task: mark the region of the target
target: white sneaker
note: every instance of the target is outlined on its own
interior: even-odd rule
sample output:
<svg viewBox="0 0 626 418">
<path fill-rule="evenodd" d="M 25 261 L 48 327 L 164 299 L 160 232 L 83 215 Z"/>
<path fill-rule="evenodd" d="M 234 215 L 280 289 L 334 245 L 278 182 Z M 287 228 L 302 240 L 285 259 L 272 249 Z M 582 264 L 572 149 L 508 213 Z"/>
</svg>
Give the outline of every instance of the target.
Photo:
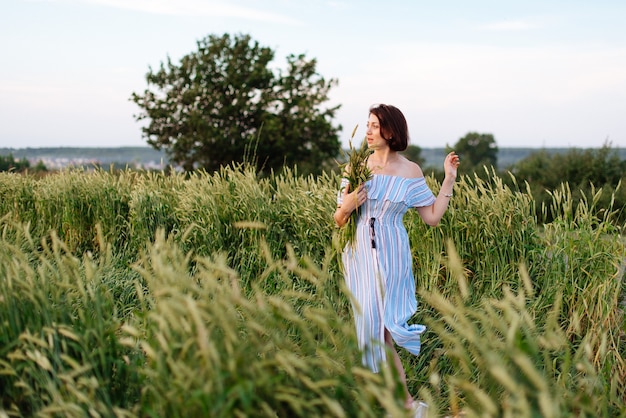
<svg viewBox="0 0 626 418">
<path fill-rule="evenodd" d="M 425 403 L 421 401 L 414 401 L 412 406 L 413 412 L 414 410 L 413 418 L 427 418 L 428 414 L 428 405 Z"/>
</svg>

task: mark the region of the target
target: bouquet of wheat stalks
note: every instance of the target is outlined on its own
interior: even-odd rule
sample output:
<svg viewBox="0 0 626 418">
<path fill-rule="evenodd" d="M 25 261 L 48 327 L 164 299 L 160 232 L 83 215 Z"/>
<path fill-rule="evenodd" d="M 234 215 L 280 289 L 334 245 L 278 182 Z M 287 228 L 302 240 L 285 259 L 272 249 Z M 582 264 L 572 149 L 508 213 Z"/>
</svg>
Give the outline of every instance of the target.
<svg viewBox="0 0 626 418">
<path fill-rule="evenodd" d="M 348 180 L 350 193 L 372 178 L 372 173 L 367 165 L 367 161 L 372 152 L 367 146 L 367 142 L 364 138 L 359 148 L 355 148 L 352 143 L 358 125 L 356 125 L 352 132 L 349 142 L 349 149 L 347 153 L 344 151 L 346 158 L 346 162 L 340 165 L 342 177 Z M 356 225 L 360 212 L 360 207 L 357 207 L 351 214 L 346 224 L 340 229 L 339 240 L 339 248 L 342 249 L 349 243 L 354 247 L 355 241 L 356 229 Z M 344 193 L 342 188 L 339 193 Z"/>
</svg>

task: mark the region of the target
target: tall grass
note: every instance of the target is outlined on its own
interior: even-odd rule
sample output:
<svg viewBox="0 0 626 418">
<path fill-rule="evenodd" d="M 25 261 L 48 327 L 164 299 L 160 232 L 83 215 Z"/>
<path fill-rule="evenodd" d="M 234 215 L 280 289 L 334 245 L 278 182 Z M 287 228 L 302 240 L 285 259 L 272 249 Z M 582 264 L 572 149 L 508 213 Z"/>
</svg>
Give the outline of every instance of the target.
<svg viewBox="0 0 626 418">
<path fill-rule="evenodd" d="M 557 214 L 553 223 L 538 226 L 533 216 L 535 210 L 529 191 L 525 194 L 506 188 L 496 176 L 486 180 L 464 178 L 459 181 L 452 205 L 440 228 L 424 231 L 422 225 L 411 223 L 411 235 L 416 247 L 416 275 L 425 303 L 417 320 L 431 325 L 434 334 L 425 344 L 424 357 L 406 359 L 410 370 L 427 368 L 435 372 L 428 376 L 409 376 L 431 390 L 427 396 L 447 398 L 450 406 L 464 404 L 466 414 L 473 416 L 586 416 L 595 413 L 605 416 L 620 416 L 625 413 L 626 373 L 624 328 L 624 273 L 625 253 L 621 231 L 615 228 L 610 208 L 600 219 L 594 206 L 602 190 L 579 204 L 577 211 L 571 211 L 572 199 L 566 187 L 553 192 L 552 212 Z M 434 245 L 434 250 L 425 252 L 418 249 Z M 550 385 L 544 381 L 555 379 Z M 487 397 L 490 404 L 482 404 Z"/>
<path fill-rule="evenodd" d="M 595 207 L 603 191 L 597 191 L 578 205 L 573 215 L 569 210 L 571 198 L 570 190 L 564 185 L 560 190 L 553 191 L 552 211 L 563 214 L 544 228 L 545 256 L 549 261 L 542 265 L 542 276 L 545 280 L 541 284 L 540 295 L 542 304 L 552 303 L 554 293 L 562 295 L 562 311 L 561 324 L 568 337 L 573 343 L 580 344 L 590 335 L 597 335 L 596 339 L 590 343 L 595 356 L 594 365 L 599 368 L 609 368 L 620 380 L 621 391 L 626 392 L 626 364 L 624 360 L 624 307 L 624 270 L 626 259 L 621 233 L 611 221 L 612 209 L 600 213 Z"/>
<path fill-rule="evenodd" d="M 55 231 L 72 252 L 80 253 L 97 249 L 95 224 L 100 224 L 103 233 L 108 240 L 119 246 L 129 241 L 128 222 L 127 224 L 130 196 L 130 188 L 134 175 L 130 172 L 118 176 L 99 170 L 88 172 L 76 169 L 66 171 L 61 175 L 46 176 L 33 182 L 35 193 L 35 211 L 36 221 L 32 223 L 33 232 L 38 236 L 46 236 L 49 231 Z"/>
<path fill-rule="evenodd" d="M 529 193 L 522 193 L 509 189 L 494 172 L 485 180 L 477 176 L 460 178 L 455 187 L 455 194 L 445 215 L 437 228 L 431 228 L 421 221 L 416 212 L 409 212 L 407 218 L 407 227 L 412 246 L 415 250 L 415 264 L 418 284 L 428 289 L 441 288 L 447 295 L 446 288 L 450 286 L 449 292 L 456 292 L 455 284 L 449 280 L 446 264 L 442 258 L 446 252 L 446 241 L 452 241 L 471 282 L 470 292 L 477 300 L 485 296 L 497 296 L 502 294 L 502 288 L 508 283 L 516 283 L 519 263 L 524 262 L 532 263 L 542 250 L 539 227 L 534 216 L 534 203 Z M 438 191 L 439 185 L 430 178 L 430 188 Z"/>
<path fill-rule="evenodd" d="M 199 173 L 189 178 L 179 196 L 176 211 L 180 230 L 187 232 L 178 241 L 184 249 L 199 255 L 224 254 L 230 266 L 235 266 L 240 273 L 244 288 L 248 289 L 259 280 L 263 280 L 267 290 L 281 287 L 281 281 L 277 280 L 273 272 L 268 272 L 266 258 L 258 251 L 260 240 L 264 240 L 272 258 L 282 259 L 287 255 L 287 244 L 299 254 L 304 255 L 320 263 L 327 255 L 327 245 L 333 230 L 333 220 L 327 214 L 334 204 L 328 198 L 333 182 L 327 175 L 319 178 L 297 176 L 289 170 L 270 178 L 258 179 L 253 169 L 242 167 L 235 170 L 228 168 L 212 175 Z"/>
<path fill-rule="evenodd" d="M 516 290 L 505 287 L 500 299 L 485 298 L 479 305 L 468 304 L 462 293 L 449 300 L 437 291 L 421 293 L 426 302 L 435 308 L 441 317 L 427 321 L 440 338 L 454 367 L 454 372 L 446 375 L 437 372 L 430 375 L 432 391 L 424 390 L 429 397 L 441 396 L 442 380 L 449 385 L 448 392 L 449 404 L 453 410 L 463 409 L 466 417 L 521 417 L 620 416 L 624 414 L 623 397 L 623 380 L 596 368 L 597 357 L 610 355 L 614 348 L 607 344 L 601 328 L 586 333 L 578 344 L 571 344 L 561 325 L 562 305 L 559 297 L 541 319 L 534 308 L 535 290 L 529 276 L 522 268 L 522 276 Z M 450 267 L 457 271 L 459 285 L 465 280 L 460 263 Z M 604 366 L 614 363 L 609 360 Z"/>
<path fill-rule="evenodd" d="M 3 394 L 0 412 L 12 416 L 330 416 L 378 416 L 384 410 L 399 415 L 403 404 L 390 369 L 378 376 L 361 367 L 352 326 L 323 294 L 332 279 L 323 271 L 313 266 L 304 267 L 294 255 L 284 260 L 267 260 L 270 268 L 286 271 L 310 283 L 317 293 L 292 288 L 271 295 L 255 287 L 251 296 L 242 290 L 238 274 L 221 256 L 196 258 L 194 269 L 190 268 L 191 256 L 161 233 L 125 278 L 120 276 L 122 271 L 100 235 L 101 259 L 97 261 L 86 256 L 81 259 L 71 256 L 62 242 L 53 235 L 40 253 L 27 230 L 5 222 L 2 229 L 15 229 L 13 244 L 2 241 L 1 330 L 0 385 Z M 124 287 L 115 298 L 115 287 Z"/>
<path fill-rule="evenodd" d="M 26 176 L 11 172 L 0 172 L 0 215 L 10 216 L 13 220 L 25 223 L 33 224 L 37 221 L 35 204 L 37 200 L 35 189 L 35 182 L 32 177 Z"/>
<path fill-rule="evenodd" d="M 175 234 L 180 232 L 180 223 L 177 217 L 177 209 L 180 196 L 184 194 L 186 180 L 184 176 L 180 174 L 167 175 L 163 173 L 147 172 L 135 177 L 130 193 L 128 220 L 130 235 L 128 244 L 130 252 L 137 253 L 144 249 L 146 245 L 154 240 L 156 231 L 161 229 L 167 234 Z M 123 175 L 128 176 L 124 171 Z"/>
<path fill-rule="evenodd" d="M 39 243 L 33 239 L 27 228 L 2 221 L 3 238 L 0 245 L 0 389 L 2 396 L 0 411 L 10 416 L 84 416 L 94 413 L 123 416 L 123 409 L 135 403 L 139 395 L 135 365 L 140 353 L 129 350 L 121 344 L 118 333 L 125 313 L 129 314 L 127 300 L 119 300 L 114 296 L 126 293 L 133 282 L 124 276 L 110 277 L 113 255 L 102 247 L 98 261 L 86 255 L 81 258 L 72 255 L 66 245 L 53 233 L 49 240 Z"/>
<path fill-rule="evenodd" d="M 389 369 L 377 376 L 361 368 L 350 312 L 332 242 L 337 179 L 330 176 L 302 177 L 289 170 L 259 179 L 254 170 L 244 166 L 227 168 L 213 174 L 66 172 L 38 179 L 26 176 L 0 175 L 0 393 L 0 416 L 365 416 L 400 415 L 402 387 Z M 419 357 L 400 351 L 411 391 L 430 403 L 433 416 L 463 412 L 468 416 L 626 416 L 624 288 L 624 243 L 610 211 L 595 211 L 596 194 L 574 206 L 567 188 L 553 191 L 554 222 L 538 225 L 531 193 L 510 189 L 493 173 L 485 179 L 465 177 L 458 180 L 450 208 L 437 228 L 427 227 L 413 211 L 407 215 L 406 224 L 412 246 L 420 307 L 413 321 L 427 324 Z M 427 179 L 434 191 L 440 186 L 434 178 Z"/>
<path fill-rule="evenodd" d="M 293 288 L 272 295 L 253 285 L 252 294 L 247 296 L 242 288 L 238 272 L 229 267 L 224 257 L 200 257 L 193 274 L 189 274 L 188 263 L 192 260 L 175 245 L 160 237 L 138 267 L 147 283 L 150 296 L 143 299 L 145 314 L 136 323 L 125 326 L 129 346 L 139 346 L 146 355 L 147 364 L 144 372 L 148 383 L 144 388 L 140 409 L 152 416 L 282 416 L 376 416 L 383 407 L 397 413 L 401 406 L 389 371 L 382 376 L 374 375 L 361 367 L 351 326 L 322 294 L 330 279 L 324 272 L 313 268 L 297 270 L 299 260 L 290 258 L 282 261 L 266 260 L 272 269 L 291 270 L 301 279 L 309 281 L 318 292 L 303 291 Z"/>
</svg>

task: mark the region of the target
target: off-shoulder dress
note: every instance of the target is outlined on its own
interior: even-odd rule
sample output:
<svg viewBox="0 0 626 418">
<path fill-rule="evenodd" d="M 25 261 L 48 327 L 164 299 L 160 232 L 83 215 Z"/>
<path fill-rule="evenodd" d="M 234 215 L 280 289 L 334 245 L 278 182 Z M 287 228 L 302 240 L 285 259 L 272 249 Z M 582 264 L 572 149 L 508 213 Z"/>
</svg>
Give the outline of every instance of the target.
<svg viewBox="0 0 626 418">
<path fill-rule="evenodd" d="M 386 361 L 384 330 L 388 330 L 396 343 L 416 356 L 420 351 L 420 335 L 425 329 L 424 325 L 407 323 L 417 310 L 416 287 L 412 267 L 412 257 L 408 235 L 403 222 L 404 215 L 409 209 L 433 204 L 436 198 L 422 177 L 413 178 L 385 175 L 374 175 L 366 184 L 367 200 L 359 209 L 360 214 L 357 222 L 355 246 L 348 244 L 342 254 L 345 281 L 351 294 L 356 331 L 364 365 L 377 373 L 382 362 Z M 342 202 L 341 191 L 337 199 L 339 206 Z M 342 189 L 347 183 L 347 179 L 342 179 Z"/>
</svg>

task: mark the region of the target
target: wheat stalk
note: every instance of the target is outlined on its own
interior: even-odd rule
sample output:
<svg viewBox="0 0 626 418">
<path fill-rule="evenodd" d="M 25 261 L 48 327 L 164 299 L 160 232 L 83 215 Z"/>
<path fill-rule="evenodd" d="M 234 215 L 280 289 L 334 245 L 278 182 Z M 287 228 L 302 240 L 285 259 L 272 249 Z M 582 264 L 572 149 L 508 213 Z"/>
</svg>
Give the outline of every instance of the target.
<svg viewBox="0 0 626 418">
<path fill-rule="evenodd" d="M 352 132 L 349 142 L 349 149 L 347 153 L 344 151 L 346 158 L 346 162 L 340 165 L 343 177 L 348 180 L 350 191 L 353 191 L 372 178 L 372 173 L 366 164 L 371 152 L 367 146 L 367 140 L 364 138 L 359 148 L 355 148 L 352 143 L 358 125 L 356 125 Z M 355 242 L 356 229 L 356 225 L 360 212 L 360 207 L 357 207 L 350 215 L 345 225 L 341 228 L 340 239 L 340 245 L 342 249 L 348 244 L 354 246 Z"/>
</svg>

